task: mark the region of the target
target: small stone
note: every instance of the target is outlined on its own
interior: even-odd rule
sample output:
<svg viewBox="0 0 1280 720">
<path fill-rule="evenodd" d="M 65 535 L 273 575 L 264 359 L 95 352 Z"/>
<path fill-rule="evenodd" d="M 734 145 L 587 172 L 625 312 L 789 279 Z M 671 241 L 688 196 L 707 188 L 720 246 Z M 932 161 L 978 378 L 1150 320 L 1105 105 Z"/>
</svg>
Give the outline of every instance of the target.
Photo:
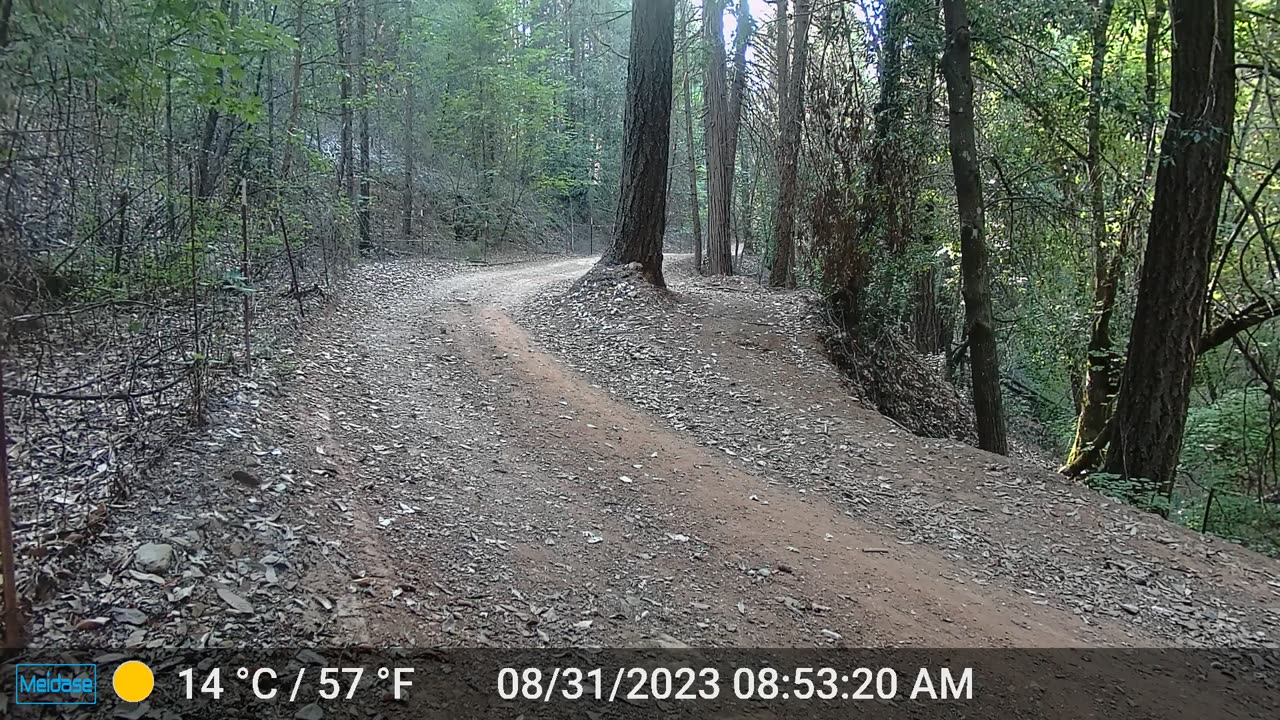
<svg viewBox="0 0 1280 720">
<path fill-rule="evenodd" d="M 1125 603 L 1121 605 L 1122 609 L 1131 614 L 1136 615 L 1140 613 L 1140 609 L 1137 605 Z"/>
<path fill-rule="evenodd" d="M 294 716 L 298 720 L 321 720 L 324 716 L 324 712 L 318 703 L 310 703 L 297 711 Z"/>
<path fill-rule="evenodd" d="M 172 565 L 174 551 L 172 545 L 159 543 L 146 543 L 135 550 L 134 557 L 134 565 L 141 571 L 145 573 L 161 574 L 167 571 Z"/>
<path fill-rule="evenodd" d="M 137 609 L 129 608 L 120 608 L 118 607 L 111 610 L 112 618 L 119 622 L 137 626 L 143 625 L 147 622 L 147 618 L 146 614 Z"/>
</svg>

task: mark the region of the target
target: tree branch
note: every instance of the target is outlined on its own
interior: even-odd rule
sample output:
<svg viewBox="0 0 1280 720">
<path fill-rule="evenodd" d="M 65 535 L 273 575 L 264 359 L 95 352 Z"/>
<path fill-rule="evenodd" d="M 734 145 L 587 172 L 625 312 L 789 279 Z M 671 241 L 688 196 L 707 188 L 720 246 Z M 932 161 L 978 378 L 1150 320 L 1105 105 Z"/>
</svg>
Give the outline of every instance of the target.
<svg viewBox="0 0 1280 720">
<path fill-rule="evenodd" d="M 1270 298 L 1258 298 L 1233 313 L 1211 330 L 1203 334 L 1199 342 L 1197 352 L 1203 354 L 1229 341 L 1239 333 L 1249 329 L 1280 315 L 1280 302 Z"/>
</svg>

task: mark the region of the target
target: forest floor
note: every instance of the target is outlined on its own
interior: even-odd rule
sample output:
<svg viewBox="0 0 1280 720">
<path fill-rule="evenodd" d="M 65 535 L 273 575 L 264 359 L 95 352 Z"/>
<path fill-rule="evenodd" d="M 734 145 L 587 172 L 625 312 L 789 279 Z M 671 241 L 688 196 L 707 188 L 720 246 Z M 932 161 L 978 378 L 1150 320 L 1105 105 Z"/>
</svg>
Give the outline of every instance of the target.
<svg viewBox="0 0 1280 720">
<path fill-rule="evenodd" d="M 114 513 L 110 527 L 35 613 L 35 643 L 133 647 L 370 644 L 404 646 L 720 646 L 1115 647 L 1200 646 L 1275 649 L 1280 643 L 1280 563 L 1106 499 L 1027 462 L 987 454 L 957 442 L 917 438 L 859 403 L 823 354 L 806 296 L 760 288 L 749 278 L 701 279 L 679 255 L 668 269 L 669 293 L 620 276 L 595 284 L 571 285 L 593 262 L 577 259 L 474 268 L 427 261 L 372 263 L 357 267 L 337 302 L 309 320 L 300 341 L 273 360 L 272 379 L 258 377 L 215 406 L 210 428 L 173 445 L 159 474 Z M 168 547 L 151 549 L 140 564 L 134 553 L 147 541 Z"/>
</svg>

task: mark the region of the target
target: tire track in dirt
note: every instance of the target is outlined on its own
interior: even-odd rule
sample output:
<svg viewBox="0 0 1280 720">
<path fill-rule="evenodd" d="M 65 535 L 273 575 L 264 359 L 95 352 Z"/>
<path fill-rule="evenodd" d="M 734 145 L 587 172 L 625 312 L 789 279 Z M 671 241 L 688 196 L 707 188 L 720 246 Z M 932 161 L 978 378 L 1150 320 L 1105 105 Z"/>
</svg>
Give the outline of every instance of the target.
<svg viewBox="0 0 1280 720">
<path fill-rule="evenodd" d="M 494 357 L 510 356 L 516 374 L 508 388 L 513 399 L 533 407 L 554 408 L 561 398 L 571 398 L 566 408 L 571 415 L 533 412 L 519 415 L 513 434 L 525 440 L 530 451 L 558 467 L 600 467 L 603 484 L 656 454 L 662 479 L 643 486 L 643 505 L 679 508 L 689 526 L 695 527 L 710 546 L 711 566 L 721 570 L 741 564 L 772 569 L 776 593 L 786 591 L 828 607 L 847 607 L 860 632 L 847 640 L 860 644 L 911 644 L 963 647 L 986 646 L 1064 647 L 1101 642 L 1132 642 L 1125 634 L 1085 627 L 1071 614 L 1034 604 L 1008 592 L 985 593 L 941 579 L 950 564 L 937 553 L 921 546 L 895 546 L 891 553 L 878 552 L 895 541 L 864 529 L 818 498 L 797 498 L 784 489 L 765 487 L 696 444 L 675 435 L 596 388 L 532 345 L 528 336 L 498 306 L 481 307 L 469 321 L 458 320 L 459 326 L 468 325 L 477 341 L 471 360 L 499 375 L 511 372 L 493 361 Z"/>
<path fill-rule="evenodd" d="M 543 463 L 597 477 L 597 485 L 606 486 L 638 464 L 657 462 L 662 479 L 642 486 L 643 506 L 677 509 L 687 525 L 698 528 L 706 542 L 722 587 L 733 587 L 742 567 L 770 569 L 770 591 L 808 598 L 807 602 L 848 612 L 858 636 L 845 640 L 857 643 L 900 643 L 924 645 L 1061 647 L 1088 644 L 1132 644 L 1135 638 L 1128 628 L 1089 626 L 1067 612 L 1041 605 L 997 587 L 980 589 L 945 579 L 952 563 L 930 547 L 896 545 L 893 539 L 865 529 L 819 498 L 798 496 L 784 488 L 765 486 L 695 443 L 659 425 L 654 419 L 613 398 L 536 346 L 505 310 L 536 289 L 581 272 L 582 262 L 552 265 L 451 278 L 451 292 L 472 301 L 450 315 L 451 323 L 468 336 L 469 359 L 504 386 L 510 405 L 534 409 L 514 415 L 510 434 Z M 808 644 L 816 639 L 779 635 L 775 641 Z M 770 621 L 779 628 L 787 624 L 785 614 Z M 874 552 L 889 546 L 893 553 Z"/>
</svg>

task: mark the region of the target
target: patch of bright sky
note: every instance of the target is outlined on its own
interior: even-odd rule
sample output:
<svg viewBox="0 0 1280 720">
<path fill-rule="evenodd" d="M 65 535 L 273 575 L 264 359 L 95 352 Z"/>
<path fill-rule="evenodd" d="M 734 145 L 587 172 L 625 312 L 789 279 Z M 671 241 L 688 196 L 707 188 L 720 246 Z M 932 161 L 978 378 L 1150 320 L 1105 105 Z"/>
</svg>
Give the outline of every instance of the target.
<svg viewBox="0 0 1280 720">
<path fill-rule="evenodd" d="M 763 22 L 772 22 L 776 16 L 776 4 L 764 0 L 748 0 L 749 11 L 759 27 Z M 724 32 L 726 43 L 730 43 L 736 30 L 737 21 L 735 12 L 737 5 L 736 0 L 729 0 L 725 3 L 729 6 L 730 11 L 725 13 L 724 22 Z"/>
</svg>

